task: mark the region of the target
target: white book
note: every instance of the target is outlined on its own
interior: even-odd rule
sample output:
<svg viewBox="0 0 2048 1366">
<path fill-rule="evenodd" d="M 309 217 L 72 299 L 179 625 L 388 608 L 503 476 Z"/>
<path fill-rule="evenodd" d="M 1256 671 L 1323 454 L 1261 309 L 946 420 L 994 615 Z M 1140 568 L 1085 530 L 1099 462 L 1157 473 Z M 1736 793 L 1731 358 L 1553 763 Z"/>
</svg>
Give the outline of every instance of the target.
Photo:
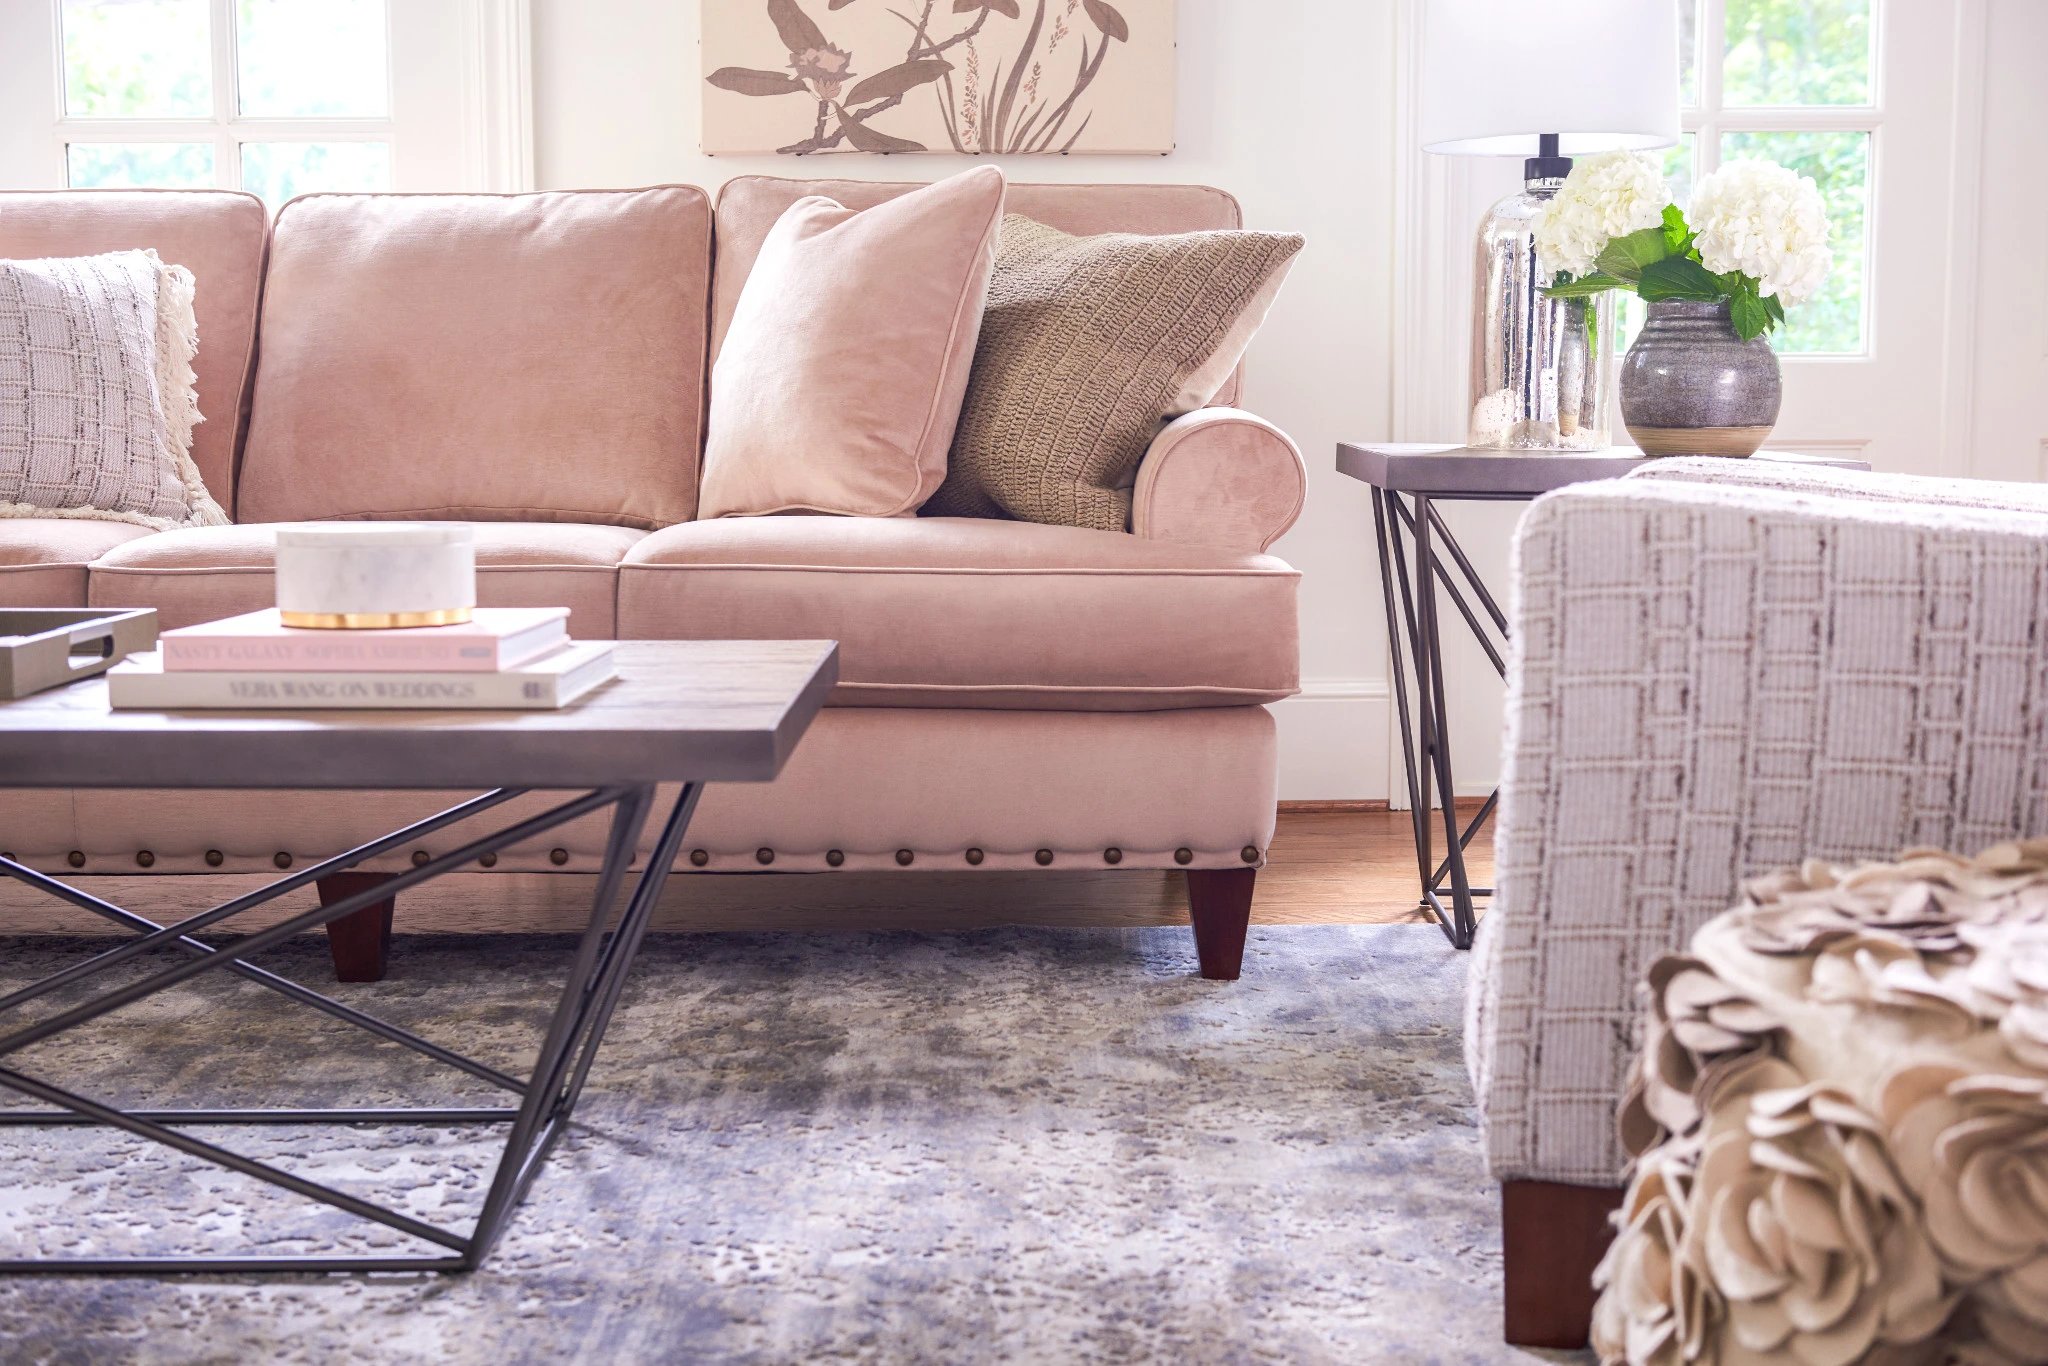
<svg viewBox="0 0 2048 1366">
<path fill-rule="evenodd" d="M 110 707 L 117 709 L 176 710 L 448 709 L 537 710 L 561 708 L 616 675 L 611 641 L 574 642 L 516 668 L 497 672 L 276 672 L 163 670 L 160 652 L 135 655 L 107 672 Z"/>
</svg>

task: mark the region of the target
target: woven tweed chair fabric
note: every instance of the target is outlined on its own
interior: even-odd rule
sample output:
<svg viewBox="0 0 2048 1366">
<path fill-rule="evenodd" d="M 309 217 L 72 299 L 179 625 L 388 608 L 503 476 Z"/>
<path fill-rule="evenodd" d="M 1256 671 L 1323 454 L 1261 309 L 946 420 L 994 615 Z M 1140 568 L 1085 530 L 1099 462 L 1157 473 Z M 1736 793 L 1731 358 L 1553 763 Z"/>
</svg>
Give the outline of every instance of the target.
<svg viewBox="0 0 2048 1366">
<path fill-rule="evenodd" d="M 1482 925 L 1468 1005 L 1467 1053 L 1484 1116 L 1490 1168 L 1497 1177 L 1619 1186 L 1624 1160 L 1614 1121 L 1636 1039 L 1637 987 L 1647 967 L 1732 903 L 1743 878 L 1810 857 L 1845 861 L 1889 857 L 1912 845 L 1968 851 L 2048 830 L 2048 695 L 2048 512 L 2028 512 L 2029 491 L 2008 486 L 1925 481 L 1948 505 L 1914 502 L 1911 482 L 1874 483 L 1863 497 L 1742 486 L 1726 465 L 1693 483 L 1676 464 L 1658 477 L 1581 485 L 1537 500 L 1515 541 L 1512 652 L 1495 904 Z M 1840 479 L 1798 477 L 1807 491 Z"/>
<path fill-rule="evenodd" d="M 84 518 L 127 521 L 161 529 L 226 523 L 227 516 L 208 494 L 190 454 L 192 427 L 198 420 L 193 362 L 197 344 L 192 274 L 161 262 L 153 251 L 127 251 L 91 257 L 0 262 L 0 516 Z"/>
<path fill-rule="evenodd" d="M 2048 485 L 1879 473 L 1824 466 L 1789 465 L 1784 462 L 1713 457 L 1678 457 L 1644 463 L 1623 477 L 1633 480 L 1701 484 L 1824 495 L 1856 501 L 2048 514 Z"/>
<path fill-rule="evenodd" d="M 1206 405 L 1235 369 L 1304 240 L 1297 235 L 1225 230 L 1155 237 L 1113 233 L 1079 238 L 1013 213 L 1005 218 L 969 385 L 943 485 L 922 510 L 928 515 L 1001 517 L 1114 531 L 1128 530 L 1135 470 L 1162 423 Z"/>
</svg>

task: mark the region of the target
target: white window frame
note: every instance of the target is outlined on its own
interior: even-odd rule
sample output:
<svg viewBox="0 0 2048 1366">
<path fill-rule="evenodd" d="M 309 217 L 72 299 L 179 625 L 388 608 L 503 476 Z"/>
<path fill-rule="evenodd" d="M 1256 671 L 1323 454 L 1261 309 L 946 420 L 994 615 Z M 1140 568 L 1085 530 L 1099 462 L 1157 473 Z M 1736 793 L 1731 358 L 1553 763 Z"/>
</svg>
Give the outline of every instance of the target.
<svg viewBox="0 0 2048 1366">
<path fill-rule="evenodd" d="M 1876 255 L 1877 206 L 1884 113 L 1883 0 L 1870 0 L 1869 102 L 1861 105 L 1726 105 L 1723 86 L 1727 0 L 1696 0 L 1694 103 L 1682 108 L 1682 130 L 1692 137 L 1692 174 L 1694 183 L 1720 165 L 1720 134 L 1752 132 L 1861 132 L 1869 135 L 1865 195 L 1870 211 L 1865 214 L 1860 334 L 1863 348 L 1852 352 L 1782 352 L 1781 363 L 1800 364 L 1869 360 L 1875 352 L 1877 299 L 1870 287 Z"/>
<path fill-rule="evenodd" d="M 241 146 L 247 142 L 378 141 L 391 146 L 392 189 L 518 192 L 534 187 L 531 99 L 530 0 L 386 0 L 389 110 L 383 118 L 275 119 L 239 115 L 232 0 L 211 0 L 214 111 L 209 118 L 129 119 L 69 116 L 65 113 L 60 0 L 11 0 L 0 8 L 0 188 L 65 188 L 68 146 L 87 143 L 210 142 L 215 148 L 214 184 L 225 189 L 239 185 Z"/>
<path fill-rule="evenodd" d="M 94 144 L 211 143 L 214 149 L 214 187 L 228 189 L 241 188 L 241 154 L 244 143 L 376 141 L 396 150 L 394 39 L 390 0 L 385 0 L 385 115 L 378 117 L 269 118 L 248 116 L 240 113 L 240 71 L 235 0 L 207 0 L 211 30 L 211 81 L 214 108 L 210 118 L 131 118 L 68 114 L 64 111 L 62 9 L 64 0 L 46 0 L 53 12 L 54 59 L 59 113 L 53 131 L 60 172 L 68 183 L 70 146 Z"/>
</svg>

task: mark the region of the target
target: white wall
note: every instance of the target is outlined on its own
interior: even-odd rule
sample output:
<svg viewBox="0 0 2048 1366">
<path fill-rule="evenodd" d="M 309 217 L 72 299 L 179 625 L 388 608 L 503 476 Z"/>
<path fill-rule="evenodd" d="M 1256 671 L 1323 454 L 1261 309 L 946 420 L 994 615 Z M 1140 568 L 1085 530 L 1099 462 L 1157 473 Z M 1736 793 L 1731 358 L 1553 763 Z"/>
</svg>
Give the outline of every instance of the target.
<svg viewBox="0 0 2048 1366">
<path fill-rule="evenodd" d="M 1971 473 L 1983 478 L 2048 481 L 2048 231 L 2048 160 L 2041 147 L 2048 116 L 2048 4 L 2040 0 L 1990 0 L 1986 25 L 1987 66 L 1983 89 L 1981 158 L 1978 165 L 1980 229 L 1974 258 L 1966 266 L 1974 275 L 1974 334 L 1966 339 L 1974 402 L 1970 417 Z"/>
<path fill-rule="evenodd" d="M 1304 697 L 1281 705 L 1283 798 L 1384 797 L 1387 777 L 1386 671 L 1368 504 L 1363 487 L 1333 473 L 1336 441 L 1385 438 L 1390 429 L 1390 338 L 1393 0 L 1181 0 L 1177 150 L 1170 156 L 1010 159 L 1004 167 L 1014 178 L 1047 181 L 1183 181 L 1223 186 L 1244 203 L 1248 227 L 1301 231 L 1309 241 L 1248 361 L 1248 406 L 1278 422 L 1298 440 L 1310 464 L 1310 500 L 1300 524 L 1275 549 L 1302 571 Z M 892 179 L 936 179 L 968 164 L 958 157 L 707 158 L 699 152 L 698 0 L 533 0 L 536 172 L 542 189 L 688 182 L 712 189 L 733 175 L 756 173 Z"/>
</svg>

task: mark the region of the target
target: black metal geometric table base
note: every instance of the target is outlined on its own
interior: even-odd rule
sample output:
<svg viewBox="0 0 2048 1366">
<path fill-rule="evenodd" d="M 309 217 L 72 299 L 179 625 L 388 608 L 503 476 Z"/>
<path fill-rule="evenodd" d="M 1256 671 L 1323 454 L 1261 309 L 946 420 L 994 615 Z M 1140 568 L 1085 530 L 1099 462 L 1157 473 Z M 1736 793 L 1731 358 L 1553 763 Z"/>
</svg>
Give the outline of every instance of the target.
<svg viewBox="0 0 2048 1366">
<path fill-rule="evenodd" d="M 187 960 L 0 1037 L 0 1059 L 207 972 L 225 970 L 504 1090 L 517 1101 L 502 1107 L 127 1110 L 94 1100 L 0 1063 L 0 1085 L 57 1109 L 0 1111 L 0 1126 L 96 1125 L 116 1128 L 404 1233 L 440 1250 L 406 1255 L 227 1255 L 85 1258 L 0 1259 L 0 1272 L 43 1274 L 466 1271 L 480 1266 L 569 1121 L 698 800 L 701 784 L 685 785 L 621 911 L 614 915 L 656 793 L 651 784 L 596 788 L 392 877 L 374 888 L 217 946 L 193 937 L 197 932 L 524 794 L 526 789 L 499 788 L 168 927 L 2 857 L 0 872 L 140 933 L 138 938 L 0 998 L 0 1020 L 49 991 L 87 979 L 156 948 L 176 947 Z M 612 812 L 606 854 L 589 918 L 529 1077 L 520 1079 L 258 967 L 248 960 L 260 951 L 597 810 Z M 504 1148 L 477 1220 L 467 1232 L 444 1229 L 184 1133 L 187 1127 L 266 1124 L 507 1126 Z"/>
<path fill-rule="evenodd" d="M 1420 901 L 1457 949 L 1470 949 L 1476 927 L 1475 898 L 1492 895 L 1492 888 L 1471 886 L 1465 863 L 1465 849 L 1494 812 L 1500 793 L 1492 791 L 1469 822 L 1459 822 L 1452 769 L 1437 585 L 1448 594 L 1497 671 L 1505 679 L 1506 618 L 1428 496 L 1373 487 L 1373 508 L 1413 833 L 1421 887 Z M 1444 562 L 1445 554 L 1494 627 L 1490 634 Z M 1434 856 L 1432 822 L 1440 817 L 1445 851 L 1440 861 Z M 1460 500 L 1499 501 L 1521 500 L 1519 495 L 1492 499 L 1465 493 Z M 1411 713 L 1409 685 L 1412 670 L 1416 699 Z"/>
</svg>

